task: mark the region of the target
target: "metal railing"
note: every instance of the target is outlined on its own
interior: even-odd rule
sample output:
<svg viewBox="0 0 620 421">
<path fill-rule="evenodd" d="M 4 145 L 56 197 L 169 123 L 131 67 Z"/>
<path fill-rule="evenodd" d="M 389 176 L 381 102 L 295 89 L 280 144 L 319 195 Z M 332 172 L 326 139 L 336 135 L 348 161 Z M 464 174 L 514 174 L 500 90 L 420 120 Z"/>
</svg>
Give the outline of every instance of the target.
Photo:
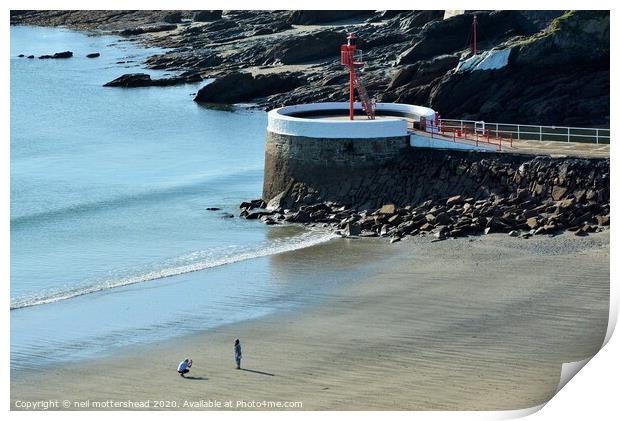
<svg viewBox="0 0 620 421">
<path fill-rule="evenodd" d="M 427 121 L 425 120 L 420 123 L 411 122 L 407 129 L 414 134 L 416 130 L 420 130 L 430 134 L 431 138 L 435 137 L 442 140 L 447 140 L 456 143 L 463 143 L 473 145 L 487 149 L 491 147 L 501 152 L 505 148 L 513 148 L 513 142 L 512 135 L 500 132 L 496 133 L 488 130 L 484 133 L 468 128 L 467 125 L 460 126 L 447 126 L 441 123 L 435 125 L 433 120 Z"/>
<path fill-rule="evenodd" d="M 557 126 L 546 126 L 500 123 L 489 123 L 481 121 L 449 119 L 439 119 L 439 125 L 445 131 L 455 131 L 475 133 L 482 135 L 486 135 L 490 134 L 497 138 L 508 137 L 518 140 L 559 141 L 604 144 L 610 144 L 610 129 Z"/>
</svg>

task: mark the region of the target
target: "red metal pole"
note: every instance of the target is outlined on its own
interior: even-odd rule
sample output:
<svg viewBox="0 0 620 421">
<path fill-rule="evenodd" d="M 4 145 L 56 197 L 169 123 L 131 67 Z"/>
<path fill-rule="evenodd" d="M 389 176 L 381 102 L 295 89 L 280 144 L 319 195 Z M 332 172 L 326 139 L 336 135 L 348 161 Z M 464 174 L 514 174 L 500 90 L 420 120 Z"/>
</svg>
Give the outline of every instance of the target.
<svg viewBox="0 0 620 421">
<path fill-rule="evenodd" d="M 477 16 L 474 16 L 473 21 L 473 25 L 472 23 L 473 29 L 473 54 L 476 55 L 477 53 Z"/>
<path fill-rule="evenodd" d="M 349 100 L 350 104 L 349 111 L 349 116 L 350 120 L 354 120 L 354 74 L 355 70 L 352 63 L 352 57 L 350 57 L 351 63 L 349 68 L 350 74 L 350 95 Z"/>
</svg>

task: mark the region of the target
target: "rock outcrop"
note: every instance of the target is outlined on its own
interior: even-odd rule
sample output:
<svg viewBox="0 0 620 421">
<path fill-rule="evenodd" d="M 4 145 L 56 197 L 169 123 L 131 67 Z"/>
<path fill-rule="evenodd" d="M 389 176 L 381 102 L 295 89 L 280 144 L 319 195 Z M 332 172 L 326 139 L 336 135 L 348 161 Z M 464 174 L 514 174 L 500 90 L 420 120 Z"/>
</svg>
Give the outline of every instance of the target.
<svg viewBox="0 0 620 421">
<path fill-rule="evenodd" d="M 330 22 L 362 17 L 368 18 L 374 14 L 374 12 L 369 10 L 354 10 L 350 11 L 340 10 L 296 10 L 292 12 L 289 23 L 299 25 L 313 25 Z"/>
<path fill-rule="evenodd" d="M 174 30 L 177 28 L 177 24 L 163 24 L 159 25 L 147 26 L 143 27 L 131 28 L 120 31 L 120 35 L 127 36 L 131 36 L 144 34 L 151 33 L 162 32 Z"/>
<path fill-rule="evenodd" d="M 222 11 L 214 10 L 203 10 L 196 12 L 193 17 L 193 20 L 197 22 L 209 22 L 217 20 L 221 18 L 222 16 Z"/>
<path fill-rule="evenodd" d="M 177 24 L 182 22 L 183 18 L 183 13 L 176 11 L 177 12 L 172 12 L 163 17 L 164 22 L 172 24 Z"/>
<path fill-rule="evenodd" d="M 511 50 L 507 66 L 498 70 L 478 71 L 463 73 L 448 73 L 431 89 L 428 99 L 432 107 L 448 111 L 443 114 L 447 117 L 456 116 L 465 118 L 523 122 L 534 121 L 539 124 L 553 125 L 560 121 L 565 125 L 578 126 L 609 126 L 609 31 L 608 14 L 594 11 L 580 11 L 566 14 L 554 21 L 543 33 L 504 45 Z M 406 101 L 412 99 L 402 94 L 399 99 Z"/>
<path fill-rule="evenodd" d="M 155 86 L 169 86 L 188 83 L 193 83 L 200 82 L 202 79 L 200 75 L 193 73 L 182 75 L 176 77 L 157 79 L 151 79 L 150 75 L 142 73 L 135 73 L 131 74 L 125 74 L 103 85 L 106 87 L 116 87 L 129 88 Z"/>
<path fill-rule="evenodd" d="M 194 99 L 196 102 L 215 103 L 237 103 L 246 101 L 280 92 L 289 90 L 301 84 L 302 79 L 294 74 L 269 74 L 253 76 L 252 74 L 239 72 L 240 73 L 230 73 L 201 88 L 197 93 Z"/>
<path fill-rule="evenodd" d="M 332 56 L 334 51 L 339 51 L 340 46 L 343 42 L 343 33 L 334 31 L 322 31 L 305 35 L 288 37 L 281 42 L 275 44 L 266 50 L 258 60 L 265 65 L 296 64 Z"/>
<path fill-rule="evenodd" d="M 148 67 L 198 74 L 204 79 L 238 78 L 237 73 L 286 75 L 292 71 L 303 73 L 302 84 L 290 83 L 278 89 L 257 89 L 246 94 L 212 96 L 210 100 L 253 102 L 263 108 L 313 101 L 341 101 L 347 98 L 346 71 L 340 63 L 339 46 L 352 29 L 356 32 L 365 63 L 362 75 L 369 95 L 380 101 L 395 101 L 431 106 L 444 117 L 518 123 L 609 127 L 610 74 L 609 59 L 609 11 L 475 11 L 443 19 L 443 11 L 414 10 L 366 11 L 127 11 L 11 11 L 11 24 L 60 25 L 81 29 L 109 30 L 168 50 L 145 61 Z M 459 63 L 471 55 L 468 39 L 474 14 L 479 19 L 478 50 L 483 51 L 498 50 L 509 51 L 506 65 L 495 68 L 480 67 L 466 72 L 455 70 Z"/>
</svg>

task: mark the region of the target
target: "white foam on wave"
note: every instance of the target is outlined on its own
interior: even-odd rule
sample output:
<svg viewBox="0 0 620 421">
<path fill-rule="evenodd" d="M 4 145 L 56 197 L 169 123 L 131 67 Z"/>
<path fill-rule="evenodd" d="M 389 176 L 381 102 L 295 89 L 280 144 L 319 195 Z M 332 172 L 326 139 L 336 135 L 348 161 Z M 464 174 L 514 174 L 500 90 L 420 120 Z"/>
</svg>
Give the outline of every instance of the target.
<svg viewBox="0 0 620 421">
<path fill-rule="evenodd" d="M 89 294 L 105 291 L 111 289 L 160 279 L 225 265 L 256 258 L 288 252 L 317 245 L 337 237 L 332 233 L 308 232 L 293 238 L 289 238 L 284 241 L 275 241 L 263 247 L 244 252 L 194 262 L 145 272 L 139 274 L 111 279 L 88 286 L 69 289 L 51 293 L 45 293 L 16 299 L 11 304 L 10 310 L 14 310 L 29 307 L 53 303 Z M 189 260 L 193 261 L 192 257 L 208 255 L 208 251 L 196 252 L 186 256 L 180 256 L 176 260 L 180 262 Z"/>
</svg>

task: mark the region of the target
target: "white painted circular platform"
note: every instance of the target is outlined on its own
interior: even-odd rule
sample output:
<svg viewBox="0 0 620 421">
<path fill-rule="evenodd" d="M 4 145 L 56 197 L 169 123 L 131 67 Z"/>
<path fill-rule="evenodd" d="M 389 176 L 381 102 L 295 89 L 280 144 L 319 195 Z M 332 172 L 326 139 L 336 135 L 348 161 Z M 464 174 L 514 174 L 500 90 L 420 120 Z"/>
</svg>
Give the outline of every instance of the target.
<svg viewBox="0 0 620 421">
<path fill-rule="evenodd" d="M 315 103 L 287 106 L 272 110 L 268 114 L 268 131 L 276 134 L 317 138 L 354 139 L 399 137 L 408 135 L 407 129 L 408 125 L 407 120 L 420 121 L 421 117 L 432 121 L 435 116 L 435 111 L 429 108 L 415 105 L 391 103 L 376 103 L 376 114 L 398 114 L 403 118 L 396 118 L 368 120 L 362 116 L 354 121 L 344 119 L 340 120 L 331 118 L 305 118 L 296 114 L 311 113 L 323 113 L 327 114 L 331 111 L 338 112 L 349 111 L 349 102 L 329 102 L 327 103 Z M 355 110 L 362 111 L 361 103 L 355 103 Z"/>
</svg>

